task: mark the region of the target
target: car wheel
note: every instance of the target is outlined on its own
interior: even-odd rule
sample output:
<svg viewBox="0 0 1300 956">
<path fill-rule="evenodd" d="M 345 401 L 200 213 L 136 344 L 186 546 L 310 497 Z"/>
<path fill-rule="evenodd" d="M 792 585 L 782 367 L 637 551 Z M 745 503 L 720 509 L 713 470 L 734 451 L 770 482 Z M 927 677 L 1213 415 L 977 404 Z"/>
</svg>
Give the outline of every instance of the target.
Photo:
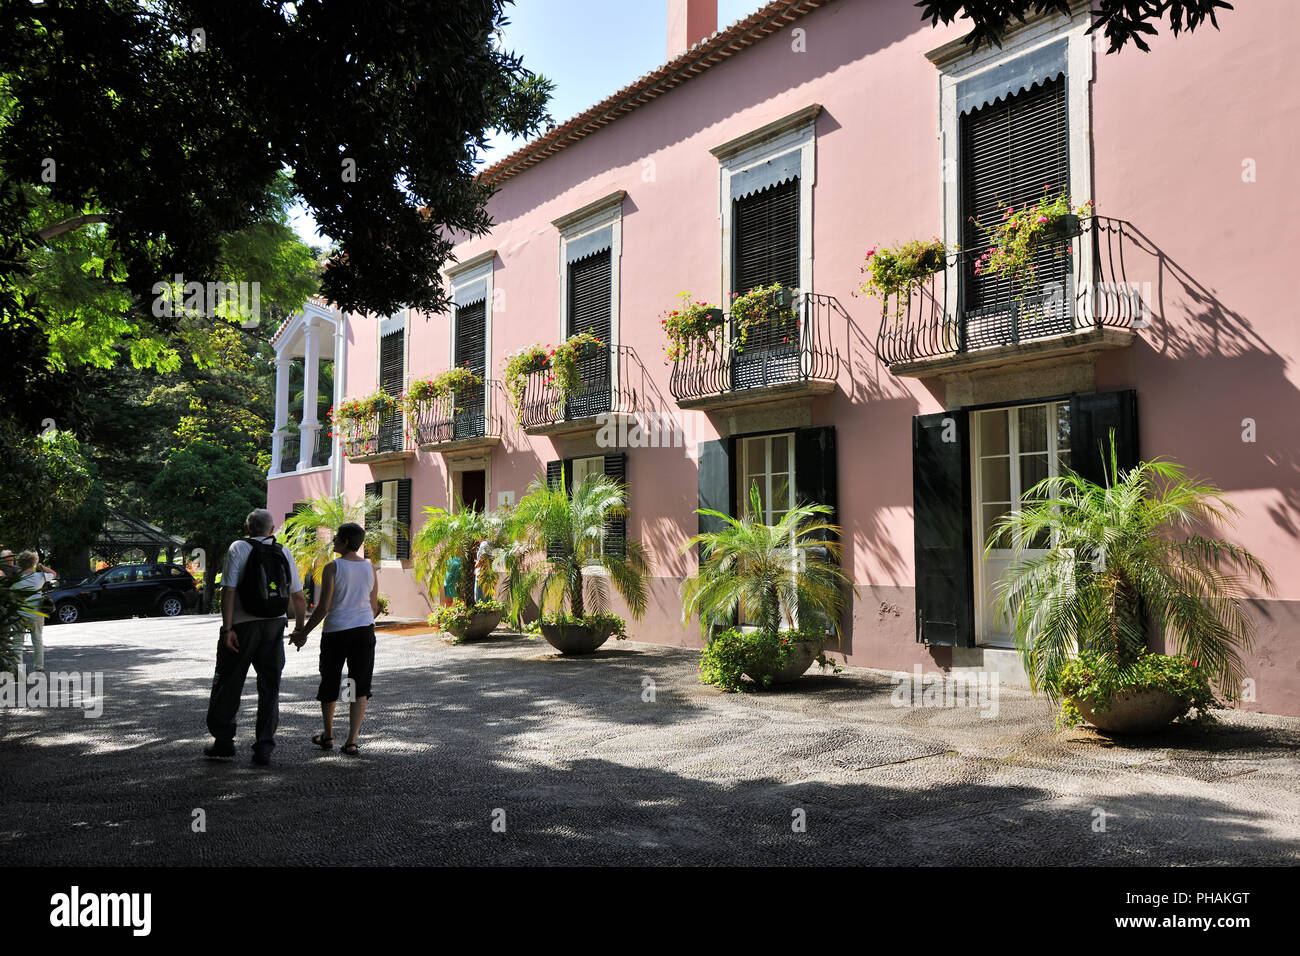
<svg viewBox="0 0 1300 956">
<path fill-rule="evenodd" d="M 59 623 L 66 624 L 72 624 L 77 622 L 81 618 L 81 613 L 79 607 L 75 603 L 68 601 L 57 603 L 54 612 L 54 616 Z"/>
<path fill-rule="evenodd" d="M 183 612 L 184 608 L 183 602 L 179 596 L 172 594 L 163 598 L 159 605 L 160 612 L 163 616 L 170 617 L 178 616 Z"/>
</svg>

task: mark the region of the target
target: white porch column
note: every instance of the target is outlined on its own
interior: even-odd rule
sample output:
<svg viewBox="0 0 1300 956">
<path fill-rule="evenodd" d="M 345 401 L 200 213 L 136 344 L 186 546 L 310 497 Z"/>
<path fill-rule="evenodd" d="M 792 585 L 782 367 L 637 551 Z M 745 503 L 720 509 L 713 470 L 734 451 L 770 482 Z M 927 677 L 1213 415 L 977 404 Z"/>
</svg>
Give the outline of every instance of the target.
<svg viewBox="0 0 1300 956">
<path fill-rule="evenodd" d="M 333 379 L 334 393 L 332 405 L 336 410 L 347 396 L 347 320 L 347 314 L 339 311 L 334 324 L 334 354 Z M 331 423 L 331 429 L 334 433 L 331 441 L 332 493 L 337 494 L 342 493 L 343 462 L 342 441 L 337 429 Z"/>
<path fill-rule="evenodd" d="M 278 354 L 275 360 L 276 371 L 274 421 L 272 441 L 271 475 L 279 474 L 281 470 L 284 436 L 284 430 L 287 423 L 289 376 L 291 358 Z"/>
<path fill-rule="evenodd" d="M 318 391 L 319 341 L 320 328 L 314 320 L 304 324 L 305 348 L 303 406 L 300 428 L 300 444 L 299 469 L 311 468 L 317 444 L 317 437 L 320 427 L 317 417 Z"/>
</svg>

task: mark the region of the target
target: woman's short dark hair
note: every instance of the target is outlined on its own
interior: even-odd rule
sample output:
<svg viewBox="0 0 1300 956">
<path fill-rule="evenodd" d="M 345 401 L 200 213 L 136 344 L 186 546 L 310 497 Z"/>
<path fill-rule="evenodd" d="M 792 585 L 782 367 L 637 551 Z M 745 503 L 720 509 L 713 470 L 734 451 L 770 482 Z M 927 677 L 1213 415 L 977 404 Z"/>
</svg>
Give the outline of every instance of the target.
<svg viewBox="0 0 1300 956">
<path fill-rule="evenodd" d="M 348 522 L 338 526 L 337 537 L 344 545 L 346 551 L 358 551 L 365 541 L 365 529 L 360 525 L 353 522 Z"/>
</svg>

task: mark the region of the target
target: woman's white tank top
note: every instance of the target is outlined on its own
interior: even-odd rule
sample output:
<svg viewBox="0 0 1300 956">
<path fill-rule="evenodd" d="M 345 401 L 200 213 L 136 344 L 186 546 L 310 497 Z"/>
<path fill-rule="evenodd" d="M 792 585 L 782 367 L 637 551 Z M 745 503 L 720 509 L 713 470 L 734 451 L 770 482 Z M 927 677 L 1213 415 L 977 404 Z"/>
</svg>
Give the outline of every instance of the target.
<svg viewBox="0 0 1300 956">
<path fill-rule="evenodd" d="M 368 560 L 355 561 L 335 559 L 333 563 L 335 570 L 331 603 L 323 624 L 322 633 L 328 633 L 372 625 L 374 620 L 370 602 L 370 596 L 374 582 L 374 568 Z"/>
</svg>

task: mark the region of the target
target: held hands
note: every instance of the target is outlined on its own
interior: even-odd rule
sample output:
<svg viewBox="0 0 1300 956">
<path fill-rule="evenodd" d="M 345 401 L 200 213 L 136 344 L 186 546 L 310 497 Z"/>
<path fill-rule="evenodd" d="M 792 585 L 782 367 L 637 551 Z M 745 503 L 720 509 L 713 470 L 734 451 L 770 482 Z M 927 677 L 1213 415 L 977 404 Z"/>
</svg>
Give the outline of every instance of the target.
<svg viewBox="0 0 1300 956">
<path fill-rule="evenodd" d="M 294 645 L 298 651 L 305 645 L 308 635 L 308 631 L 300 625 L 297 625 L 289 637 L 290 643 Z"/>
</svg>

